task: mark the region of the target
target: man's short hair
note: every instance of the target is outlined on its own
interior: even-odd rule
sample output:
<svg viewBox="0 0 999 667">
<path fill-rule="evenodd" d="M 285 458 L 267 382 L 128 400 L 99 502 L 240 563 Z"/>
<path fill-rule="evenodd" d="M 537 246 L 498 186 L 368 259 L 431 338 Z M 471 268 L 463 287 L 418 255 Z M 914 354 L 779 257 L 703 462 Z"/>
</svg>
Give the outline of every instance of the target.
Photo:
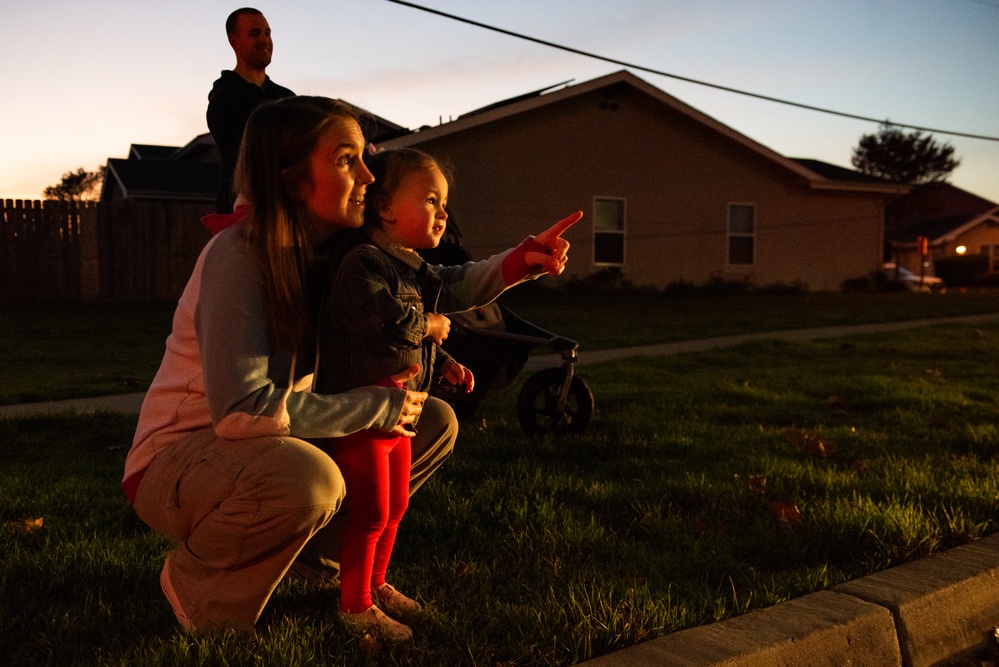
<svg viewBox="0 0 999 667">
<path fill-rule="evenodd" d="M 227 37 L 235 33 L 238 20 L 240 16 L 246 14 L 259 15 L 263 15 L 261 11 L 254 8 L 245 7 L 233 11 L 228 17 L 225 24 Z"/>
</svg>

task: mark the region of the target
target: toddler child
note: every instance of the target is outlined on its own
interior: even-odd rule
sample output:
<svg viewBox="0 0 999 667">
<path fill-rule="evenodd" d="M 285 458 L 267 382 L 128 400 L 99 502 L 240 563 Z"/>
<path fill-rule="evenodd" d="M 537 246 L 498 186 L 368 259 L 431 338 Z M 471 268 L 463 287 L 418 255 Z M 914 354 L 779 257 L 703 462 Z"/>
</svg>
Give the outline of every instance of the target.
<svg viewBox="0 0 999 667">
<path fill-rule="evenodd" d="M 435 371 L 448 383 L 471 392 L 474 380 L 471 372 L 439 348 L 451 328 L 447 317 L 436 312 L 439 300 L 447 301 L 446 283 L 414 250 L 436 247 L 446 227 L 448 181 L 434 158 L 413 148 L 380 152 L 364 160 L 375 178 L 365 195 L 365 222 L 356 245 L 344 253 L 335 268 L 329 309 L 336 346 L 325 346 L 319 373 L 325 385 L 316 389 L 328 393 L 368 385 L 403 386 L 391 378 L 409 368 L 416 373 L 404 386 L 411 391 L 428 391 Z M 419 603 L 396 590 L 384 580 L 399 524 L 408 506 L 411 460 L 410 438 L 367 429 L 330 442 L 331 453 L 343 475 L 347 489 L 344 505 L 349 515 L 341 547 L 341 610 L 349 620 L 394 639 L 411 639 L 412 630 L 384 613 L 379 607 L 396 614 L 419 611 Z"/>
</svg>

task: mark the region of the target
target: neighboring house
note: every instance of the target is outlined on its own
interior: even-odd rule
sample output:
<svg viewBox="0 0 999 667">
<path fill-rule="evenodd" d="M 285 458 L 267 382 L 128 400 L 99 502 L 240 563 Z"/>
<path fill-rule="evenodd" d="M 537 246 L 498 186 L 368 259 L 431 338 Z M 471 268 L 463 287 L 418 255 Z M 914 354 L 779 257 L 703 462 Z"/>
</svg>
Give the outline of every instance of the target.
<svg viewBox="0 0 999 667">
<path fill-rule="evenodd" d="M 132 144 L 127 159 L 113 158 L 108 159 L 100 201 L 107 202 L 127 200 L 141 201 L 215 202 L 221 170 L 221 161 L 216 145 L 208 133 L 198 136 L 183 147 Z"/>
<path fill-rule="evenodd" d="M 217 196 L 222 166 L 220 154 L 209 132 L 196 137 L 184 147 L 132 144 L 127 158 L 109 158 L 100 198 L 102 202 L 129 200 L 170 202 L 213 203 Z M 356 106 L 350 105 L 359 117 L 364 135 L 374 142 L 409 130 Z"/>
<path fill-rule="evenodd" d="M 886 244 L 890 259 L 918 274 L 921 260 L 925 261 L 927 274 L 934 275 L 934 261 L 960 255 L 983 255 L 987 257 L 987 270 L 991 273 L 999 273 L 999 205 L 945 182 L 936 182 L 916 186 L 906 195 L 888 204 L 886 208 Z M 920 236 L 927 239 L 927 256 L 923 259 L 916 241 Z"/>
<path fill-rule="evenodd" d="M 573 211 L 584 210 L 585 218 L 564 235 L 572 246 L 565 276 L 583 276 L 607 267 L 618 267 L 633 284 L 662 287 L 681 281 L 699 284 L 713 280 L 744 280 L 759 286 L 799 283 L 813 290 L 838 290 L 844 281 L 877 272 L 883 261 L 884 203 L 906 192 L 908 187 L 888 184 L 839 167 L 815 161 L 788 159 L 691 107 L 628 72 L 622 71 L 580 84 L 528 94 L 466 114 L 453 121 L 380 142 L 379 147 L 415 146 L 427 151 L 455 170 L 449 206 L 467 247 L 477 259 L 501 251 Z"/>
</svg>

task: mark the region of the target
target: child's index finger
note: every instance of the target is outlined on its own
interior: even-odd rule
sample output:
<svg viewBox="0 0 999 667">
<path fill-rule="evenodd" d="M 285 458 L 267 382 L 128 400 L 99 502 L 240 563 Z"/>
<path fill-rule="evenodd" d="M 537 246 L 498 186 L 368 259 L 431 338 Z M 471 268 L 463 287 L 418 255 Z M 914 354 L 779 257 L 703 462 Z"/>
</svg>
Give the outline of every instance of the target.
<svg viewBox="0 0 999 667">
<path fill-rule="evenodd" d="M 546 231 L 539 235 L 539 241 L 542 237 L 546 240 L 560 237 L 563 233 L 584 216 L 582 211 L 577 211 L 556 223 Z"/>
</svg>

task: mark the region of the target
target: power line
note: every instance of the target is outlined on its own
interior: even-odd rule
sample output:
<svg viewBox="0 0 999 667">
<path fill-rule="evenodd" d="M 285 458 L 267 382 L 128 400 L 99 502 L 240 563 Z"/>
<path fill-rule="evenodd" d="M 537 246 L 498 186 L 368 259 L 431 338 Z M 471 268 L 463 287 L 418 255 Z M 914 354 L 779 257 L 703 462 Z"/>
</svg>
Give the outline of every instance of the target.
<svg viewBox="0 0 999 667">
<path fill-rule="evenodd" d="M 390 2 L 433 14 L 510 36 L 591 58 L 641 71 L 723 91 L 799 108 L 868 122 L 883 123 L 918 131 L 957 136 L 968 138 L 999 142 L 999 137 L 975 134 L 920 126 L 881 119 L 828 109 L 742 90 L 670 73 L 611 58 L 515 32 L 402 0 L 387 0 Z"/>
</svg>

